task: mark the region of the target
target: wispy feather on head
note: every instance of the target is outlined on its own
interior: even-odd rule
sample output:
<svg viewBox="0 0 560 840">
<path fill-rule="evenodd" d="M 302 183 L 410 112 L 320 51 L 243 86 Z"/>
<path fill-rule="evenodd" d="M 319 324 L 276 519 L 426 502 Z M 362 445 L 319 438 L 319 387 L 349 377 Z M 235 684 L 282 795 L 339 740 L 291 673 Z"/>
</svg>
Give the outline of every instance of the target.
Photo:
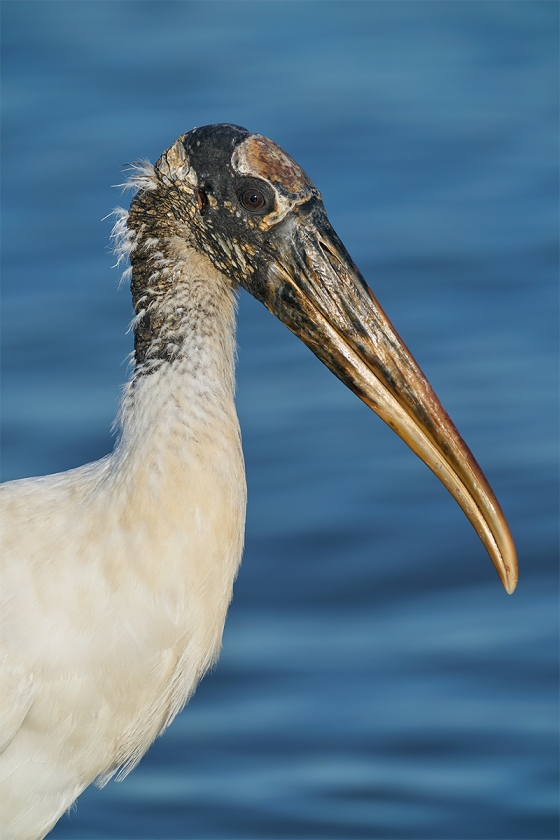
<svg viewBox="0 0 560 840">
<path fill-rule="evenodd" d="M 121 184 L 113 185 L 124 193 L 129 191 L 140 192 L 157 188 L 157 178 L 155 172 L 154 167 L 149 160 L 145 159 L 125 164 L 121 168 L 127 179 Z"/>
<path fill-rule="evenodd" d="M 116 257 L 116 262 L 113 267 L 120 268 L 126 265 L 121 274 L 119 286 L 130 282 L 132 269 L 127 263 L 130 255 L 136 246 L 134 232 L 128 228 L 128 210 L 117 206 L 108 216 L 114 216 L 116 220 L 110 235 L 112 250 Z M 157 188 L 157 179 L 153 165 L 146 159 L 127 164 L 122 167 L 123 172 L 127 175 L 126 180 L 122 183 L 113 185 L 124 193 L 130 191 L 136 193 L 151 190 Z"/>
</svg>

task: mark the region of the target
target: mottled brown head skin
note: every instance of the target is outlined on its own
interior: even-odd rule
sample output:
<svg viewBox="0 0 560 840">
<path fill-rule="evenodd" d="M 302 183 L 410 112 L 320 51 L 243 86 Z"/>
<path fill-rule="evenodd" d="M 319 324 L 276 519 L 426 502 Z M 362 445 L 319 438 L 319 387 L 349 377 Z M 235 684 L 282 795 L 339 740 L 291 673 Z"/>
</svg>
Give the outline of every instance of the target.
<svg viewBox="0 0 560 840">
<path fill-rule="evenodd" d="M 294 196 L 314 188 L 309 178 L 296 162 L 279 147 L 269 139 L 258 135 L 251 135 L 235 149 L 232 159 L 233 167 L 241 173 L 254 175 L 268 180 Z"/>
</svg>

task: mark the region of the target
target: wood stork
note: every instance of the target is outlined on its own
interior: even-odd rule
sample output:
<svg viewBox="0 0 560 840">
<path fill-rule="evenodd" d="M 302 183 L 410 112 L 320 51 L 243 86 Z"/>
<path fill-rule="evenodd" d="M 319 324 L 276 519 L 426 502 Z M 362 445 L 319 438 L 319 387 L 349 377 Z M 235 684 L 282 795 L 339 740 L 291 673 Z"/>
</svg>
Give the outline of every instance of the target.
<svg viewBox="0 0 560 840">
<path fill-rule="evenodd" d="M 153 165 L 139 165 L 132 180 L 136 193 L 128 213 L 120 211 L 114 233 L 120 255 L 130 257 L 135 339 L 134 372 L 124 394 L 119 416 L 120 436 L 113 452 L 99 461 L 65 473 L 16 481 L 2 486 L 2 678 L 1 759 L 3 840 L 42 839 L 85 787 L 129 772 L 189 699 L 201 677 L 218 656 L 226 613 L 242 552 L 246 497 L 244 466 L 234 399 L 234 321 L 236 288 L 241 285 L 284 322 L 351 389 L 386 422 L 435 473 L 459 503 L 485 545 L 507 592 L 512 593 L 518 579 L 515 549 L 501 509 L 482 472 L 329 223 L 319 193 L 302 169 L 272 141 L 234 125 L 224 124 L 196 128 L 180 137 Z"/>
</svg>

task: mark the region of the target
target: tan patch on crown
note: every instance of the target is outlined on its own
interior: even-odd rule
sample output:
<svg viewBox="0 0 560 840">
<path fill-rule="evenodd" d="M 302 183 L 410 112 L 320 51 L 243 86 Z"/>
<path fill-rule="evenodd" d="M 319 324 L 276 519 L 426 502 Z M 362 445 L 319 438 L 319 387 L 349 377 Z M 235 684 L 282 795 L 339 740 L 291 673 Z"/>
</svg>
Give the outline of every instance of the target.
<svg viewBox="0 0 560 840">
<path fill-rule="evenodd" d="M 267 230 L 282 220 L 285 216 L 299 205 L 306 203 L 312 197 L 322 200 L 319 192 L 299 165 L 277 145 L 270 140 L 260 135 L 251 135 L 234 149 L 231 160 L 233 168 L 240 174 L 260 178 L 269 182 L 276 194 L 275 210 L 265 216 L 246 221 L 251 227 L 256 223 L 261 230 Z"/>
<path fill-rule="evenodd" d="M 252 135 L 235 148 L 232 158 L 232 165 L 240 174 L 251 175 L 265 179 L 277 184 L 289 193 L 296 195 L 309 192 L 313 185 L 306 174 L 291 157 L 269 139 L 259 135 Z"/>
</svg>

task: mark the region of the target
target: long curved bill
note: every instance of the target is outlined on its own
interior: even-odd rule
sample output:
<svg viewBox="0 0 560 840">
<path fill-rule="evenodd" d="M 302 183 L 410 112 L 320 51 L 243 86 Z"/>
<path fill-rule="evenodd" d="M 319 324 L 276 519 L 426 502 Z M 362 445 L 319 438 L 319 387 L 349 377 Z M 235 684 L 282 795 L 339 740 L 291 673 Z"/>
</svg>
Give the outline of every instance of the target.
<svg viewBox="0 0 560 840">
<path fill-rule="evenodd" d="M 410 353 L 398 335 L 329 223 L 322 204 L 311 202 L 282 225 L 275 243 L 277 256 L 268 269 L 265 305 L 305 342 L 321 361 L 391 427 L 437 476 L 457 501 L 485 545 L 505 589 L 510 595 L 517 585 L 518 571 L 515 547 L 501 507 L 476 461 Z"/>
</svg>

